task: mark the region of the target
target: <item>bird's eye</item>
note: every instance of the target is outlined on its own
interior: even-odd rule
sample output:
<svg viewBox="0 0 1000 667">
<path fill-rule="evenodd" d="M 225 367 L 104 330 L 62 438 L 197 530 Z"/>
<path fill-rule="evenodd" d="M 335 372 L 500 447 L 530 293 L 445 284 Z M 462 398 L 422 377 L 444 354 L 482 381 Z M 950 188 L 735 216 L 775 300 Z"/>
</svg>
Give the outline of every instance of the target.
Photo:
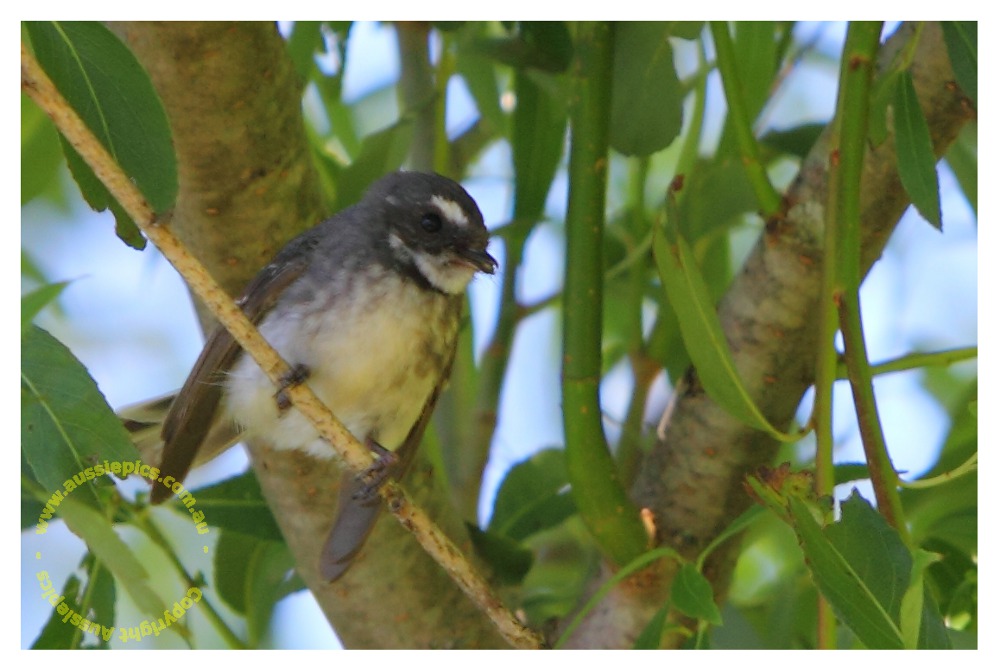
<svg viewBox="0 0 1000 667">
<path fill-rule="evenodd" d="M 437 213 L 425 213 L 420 222 L 422 228 L 426 231 L 431 233 L 435 233 L 441 230 L 442 226 L 442 219 Z"/>
</svg>

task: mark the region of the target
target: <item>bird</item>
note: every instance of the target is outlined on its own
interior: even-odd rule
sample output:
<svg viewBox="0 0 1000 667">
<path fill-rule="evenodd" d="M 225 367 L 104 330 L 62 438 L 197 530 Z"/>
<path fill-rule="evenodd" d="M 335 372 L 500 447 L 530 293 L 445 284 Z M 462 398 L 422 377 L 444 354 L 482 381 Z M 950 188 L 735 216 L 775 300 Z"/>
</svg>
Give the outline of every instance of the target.
<svg viewBox="0 0 1000 667">
<path fill-rule="evenodd" d="M 321 553 L 318 569 L 328 582 L 344 575 L 374 524 L 382 507 L 372 488 L 389 476 L 399 479 L 412 459 L 437 400 L 448 379 L 457 344 L 465 289 L 477 273 L 494 274 L 499 264 L 487 250 L 489 234 L 477 203 L 460 184 L 439 174 L 397 170 L 374 182 L 360 201 L 291 240 L 249 283 L 237 303 L 291 368 L 285 383 L 305 382 L 358 440 L 372 448 L 374 476 L 344 473 L 335 520 Z M 211 334 L 180 392 L 171 400 L 158 400 L 162 407 L 170 405 L 159 434 L 162 442 L 161 474 L 182 481 L 196 458 L 204 460 L 242 439 L 266 441 L 273 450 L 299 450 L 319 459 L 336 458 L 335 451 L 305 417 L 289 406 L 282 393 L 221 326 Z M 156 504 L 171 496 L 167 486 L 154 484 L 150 499 Z M 125 420 L 128 428 L 137 432 L 143 420 Z"/>
</svg>

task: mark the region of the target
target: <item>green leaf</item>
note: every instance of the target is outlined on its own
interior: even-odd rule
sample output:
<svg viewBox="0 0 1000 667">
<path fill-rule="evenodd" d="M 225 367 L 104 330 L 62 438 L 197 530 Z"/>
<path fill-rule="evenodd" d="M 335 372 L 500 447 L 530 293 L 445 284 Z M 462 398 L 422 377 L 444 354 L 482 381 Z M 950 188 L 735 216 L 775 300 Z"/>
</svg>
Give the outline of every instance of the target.
<svg viewBox="0 0 1000 667">
<path fill-rule="evenodd" d="M 393 125 L 365 137 L 358 157 L 335 177 L 337 186 L 335 209 L 340 210 L 358 202 L 369 186 L 382 175 L 400 168 L 407 156 L 413 133 L 413 122 L 405 119 Z"/>
<path fill-rule="evenodd" d="M 60 282 L 44 285 L 21 297 L 21 332 L 23 336 L 34 318 L 43 308 L 58 297 L 69 283 L 69 280 Z"/>
<path fill-rule="evenodd" d="M 223 600 L 232 608 L 246 617 L 249 648 L 257 647 L 266 634 L 276 603 L 290 591 L 287 583 L 291 580 L 295 562 L 285 544 L 256 538 L 223 530 L 219 538 L 214 555 L 214 572 L 216 589 Z"/>
<path fill-rule="evenodd" d="M 162 615 L 167 606 L 154 590 L 149 586 L 149 575 L 127 544 L 115 532 L 109 519 L 96 510 L 77 501 L 77 496 L 68 496 L 59 509 L 60 513 L 71 531 L 85 541 L 89 549 L 112 574 L 128 593 L 136 607 L 154 618 Z M 181 625 L 175 624 L 174 628 L 180 629 Z"/>
<path fill-rule="evenodd" d="M 655 650 L 659 649 L 664 630 L 666 626 L 666 620 L 671 605 L 667 604 L 659 608 L 644 628 L 635 642 L 632 647 L 633 650 Z"/>
<path fill-rule="evenodd" d="M 30 647 L 36 650 L 72 649 L 81 648 L 83 635 L 77 631 L 76 627 L 63 620 L 65 613 L 59 613 L 58 607 L 55 607 L 38 636 Z M 80 581 L 76 575 L 70 575 L 61 594 L 65 599 L 71 601 L 67 605 L 72 606 L 74 602 L 79 603 Z M 40 585 L 55 585 L 48 577 L 48 571 L 43 571 L 38 573 Z"/>
<path fill-rule="evenodd" d="M 481 116 L 490 123 L 495 131 L 502 136 L 507 136 L 507 117 L 500 105 L 500 91 L 497 79 L 497 69 L 492 61 L 476 50 L 475 45 L 476 41 L 483 38 L 483 33 L 487 28 L 487 24 L 480 22 L 471 22 L 463 26 L 459 31 L 457 47 L 458 55 L 455 62 L 456 70 L 465 82 Z"/>
<path fill-rule="evenodd" d="M 555 526 L 576 511 L 571 497 L 567 492 L 568 482 L 564 452 L 559 449 L 545 449 L 512 467 L 508 472 L 497 493 L 489 526 L 489 531 L 517 540 L 521 540 L 541 530 Z"/>
<path fill-rule="evenodd" d="M 898 81 L 893 104 L 898 166 L 900 179 L 912 202 L 920 214 L 940 231 L 942 225 L 939 188 L 936 170 L 936 159 L 928 126 L 924 116 L 909 72 L 903 72 Z"/>
<path fill-rule="evenodd" d="M 295 21 L 285 43 L 289 56 L 293 63 L 299 77 L 303 82 L 308 81 L 315 67 L 315 55 L 324 51 L 324 42 L 321 28 L 323 23 L 319 21 Z"/>
<path fill-rule="evenodd" d="M 717 625 L 722 623 L 721 614 L 714 600 L 711 584 L 697 569 L 693 564 L 687 563 L 680 568 L 672 584 L 670 598 L 671 604 L 679 611 L 687 616 Z"/>
<path fill-rule="evenodd" d="M 903 640 L 899 629 L 886 605 L 881 602 L 862 577 L 827 537 L 804 503 L 796 498 L 791 498 L 789 505 L 795 528 L 804 552 L 807 564 L 819 589 L 832 606 L 836 614 L 869 649 L 903 649 Z M 871 562 L 884 556 L 884 551 L 867 557 L 872 568 L 883 573 L 887 570 L 898 575 L 901 570 L 895 563 Z M 906 586 L 900 585 L 894 576 L 880 588 L 890 587 L 890 592 L 898 590 L 900 595 Z M 860 530 L 857 539 L 863 539 Z"/>
<path fill-rule="evenodd" d="M 738 54 L 737 69 L 742 90 L 742 96 L 752 124 L 771 95 L 773 84 L 779 63 L 777 51 L 776 28 L 774 21 L 734 21 L 732 27 L 734 52 Z M 738 156 L 738 149 L 732 117 L 727 115 L 726 122 L 719 145 L 718 156 Z M 746 180 L 745 174 L 740 174 L 741 179 Z"/>
<path fill-rule="evenodd" d="M 700 37 L 704 28 L 704 21 L 668 21 L 666 22 L 668 36 L 689 40 L 695 40 Z"/>
<path fill-rule="evenodd" d="M 84 367 L 67 348 L 45 331 L 33 325 L 22 335 L 21 354 L 21 445 L 26 459 L 39 482 L 47 491 L 59 495 L 74 492 L 74 497 L 83 494 L 94 504 L 97 498 L 92 484 L 71 483 L 73 476 L 82 477 L 83 471 L 105 461 L 118 462 L 134 461 L 140 458 L 127 433 Z M 96 484 L 112 484 L 101 475 L 95 475 Z M 60 499 L 53 496 L 57 506 Z"/>
<path fill-rule="evenodd" d="M 70 575 L 61 593 L 63 602 L 55 604 L 50 618 L 32 645 L 32 649 L 109 648 L 109 640 L 118 635 L 114 623 L 114 612 L 116 597 L 116 587 L 114 579 L 110 572 L 91 552 L 86 552 L 81 565 L 87 572 L 87 584 L 81 588 L 81 580 L 74 574 Z M 35 573 L 39 587 L 45 592 L 49 586 L 54 586 L 48 571 L 43 569 Z M 81 619 L 86 619 L 86 626 Z"/>
<path fill-rule="evenodd" d="M 210 486 L 201 488 L 192 492 L 197 502 L 197 507 L 205 513 L 205 522 L 213 526 L 263 540 L 283 542 L 282 534 L 264 498 L 255 475 L 251 470 L 240 475 Z M 188 515 L 183 505 L 176 503 L 170 504 L 184 515 Z"/>
<path fill-rule="evenodd" d="M 974 213 L 978 216 L 978 170 L 977 123 L 968 123 L 961 131 L 956 141 L 951 144 L 945 157 L 961 188 Z"/>
<path fill-rule="evenodd" d="M 30 22 L 26 26 L 40 63 L 63 95 L 126 173 L 130 175 L 155 211 L 161 212 L 172 206 L 177 190 L 176 162 L 165 112 L 146 74 L 127 48 L 101 24 L 92 22 Z M 70 170 L 88 204 L 97 211 L 111 210 L 115 217 L 117 235 L 132 248 L 143 249 L 146 242 L 133 221 L 67 141 L 61 138 Z"/>
<path fill-rule="evenodd" d="M 747 391 L 736 370 L 729 346 L 716 313 L 713 301 L 690 248 L 682 236 L 671 228 L 677 215 L 675 210 L 668 213 L 666 224 L 656 225 L 654 229 L 653 246 L 654 256 L 661 279 L 669 301 L 676 313 L 686 347 L 697 371 L 699 380 L 709 395 L 730 414 L 749 426 L 763 431 L 779 441 L 790 442 L 798 439 L 774 428 L 761 413 Z M 668 203 L 668 209 L 675 208 Z"/>
<path fill-rule="evenodd" d="M 522 581 L 530 569 L 533 562 L 532 552 L 510 537 L 491 531 L 484 531 L 471 524 L 466 524 L 470 539 L 478 554 L 489 563 L 498 582 L 505 585 L 513 585 Z"/>
<path fill-rule="evenodd" d="M 978 25 L 977 21 L 942 21 L 941 25 L 948 53 L 956 80 L 961 88 L 970 98 L 978 107 L 977 88 L 978 72 L 977 39 Z"/>
<path fill-rule="evenodd" d="M 23 92 L 21 98 L 21 202 L 22 206 L 33 199 L 47 193 L 54 199 L 61 194 L 56 176 L 62 159 L 58 134 L 48 118 Z"/>
<path fill-rule="evenodd" d="M 937 554 L 918 549 L 914 553 L 913 563 L 910 574 L 910 580 L 901 601 L 900 618 L 900 624 L 905 648 L 909 650 L 917 649 L 919 644 L 920 631 L 923 619 L 925 594 L 924 584 L 924 573 L 928 566 L 941 559 Z"/>
<path fill-rule="evenodd" d="M 140 250 L 145 249 L 146 241 L 134 222 L 82 158 L 64 137 L 60 136 L 60 140 L 69 170 L 77 184 L 84 199 L 92 209 L 99 212 L 107 210 L 111 211 L 115 219 L 115 227 L 116 235 L 130 247 Z"/>
<path fill-rule="evenodd" d="M 86 594 L 92 614 L 89 618 L 107 628 L 113 627 L 115 620 L 115 608 L 117 600 L 117 588 L 112 572 L 89 551 L 84 558 L 84 566 L 88 572 L 88 578 Z M 107 648 L 107 644 L 102 644 L 102 647 Z"/>
<path fill-rule="evenodd" d="M 898 69 L 893 69 L 878 77 L 874 82 L 874 86 L 870 97 L 869 114 L 869 127 L 868 131 L 870 140 L 873 145 L 879 145 L 888 137 L 888 121 L 889 115 L 888 110 L 894 99 L 902 71 Z"/>
<path fill-rule="evenodd" d="M 671 25 L 661 22 L 621 22 L 616 25 L 611 118 L 610 123 L 610 145 L 624 155 L 635 156 L 650 155 L 668 146 L 679 135 L 682 124 L 684 95 L 674 66 L 672 48 L 667 38 Z"/>
<path fill-rule="evenodd" d="M 735 535 L 740 533 L 758 521 L 761 517 L 765 516 L 764 507 L 755 505 L 746 510 L 735 519 L 706 546 L 699 555 L 696 564 L 700 572 L 700 570 L 708 556 L 720 545 Z"/>
<path fill-rule="evenodd" d="M 91 130 L 136 184 L 156 212 L 163 212 L 173 205 L 178 189 L 177 168 L 167 116 L 148 76 L 133 55 L 115 35 L 98 22 L 28 22 L 26 26 L 37 59 L 62 94 Z"/>
<path fill-rule="evenodd" d="M 839 485 L 863 479 L 867 479 L 871 476 L 866 463 L 842 463 L 834 466 L 834 485 Z"/>
<path fill-rule="evenodd" d="M 519 587 L 520 605 L 532 625 L 539 625 L 552 619 L 563 618 L 577 608 L 598 564 L 598 554 L 580 517 L 574 517 L 556 527 L 533 536 L 527 540 L 536 556 L 533 565 Z"/>
<path fill-rule="evenodd" d="M 502 63 L 518 68 L 531 68 L 554 73 L 563 72 L 568 68 L 573 52 L 573 46 L 566 23 L 557 21 L 519 22 L 515 34 L 509 37 L 480 39 L 475 42 L 475 48 L 481 53 Z"/>
<path fill-rule="evenodd" d="M 760 138 L 760 143 L 767 147 L 802 159 L 806 157 L 826 127 L 827 123 L 807 123 L 782 130 L 770 130 Z"/>
<path fill-rule="evenodd" d="M 512 150 L 515 193 L 514 218 L 522 222 L 534 222 L 541 218 L 547 195 L 563 152 L 568 115 L 565 101 L 557 98 L 550 90 L 542 86 L 537 78 L 519 70 L 515 75 L 515 88 L 518 102 L 512 117 Z M 526 237 L 532 226 L 524 225 L 517 228 L 522 235 Z"/>
</svg>

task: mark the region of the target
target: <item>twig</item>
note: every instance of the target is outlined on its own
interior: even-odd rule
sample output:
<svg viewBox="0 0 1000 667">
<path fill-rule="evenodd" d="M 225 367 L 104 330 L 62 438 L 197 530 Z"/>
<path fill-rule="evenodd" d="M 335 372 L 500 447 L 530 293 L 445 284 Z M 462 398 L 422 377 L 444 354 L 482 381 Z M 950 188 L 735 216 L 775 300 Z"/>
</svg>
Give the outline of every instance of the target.
<svg viewBox="0 0 1000 667">
<path fill-rule="evenodd" d="M 22 43 L 21 48 L 22 91 L 29 95 L 49 117 L 146 235 L 160 250 L 219 321 L 276 385 L 290 367 L 264 339 L 233 301 L 154 213 L 148 202 L 61 95 Z M 500 601 L 459 550 L 422 510 L 413 504 L 398 485 L 389 480 L 380 491 L 390 510 L 465 593 L 486 613 L 509 643 L 517 648 L 541 648 L 544 644 L 541 637 L 521 624 Z M 331 443 L 347 467 L 360 473 L 371 465 L 371 456 L 367 448 L 356 440 L 316 396 L 306 383 L 286 388 L 286 393 L 294 406 L 310 420 L 322 437 Z"/>
</svg>

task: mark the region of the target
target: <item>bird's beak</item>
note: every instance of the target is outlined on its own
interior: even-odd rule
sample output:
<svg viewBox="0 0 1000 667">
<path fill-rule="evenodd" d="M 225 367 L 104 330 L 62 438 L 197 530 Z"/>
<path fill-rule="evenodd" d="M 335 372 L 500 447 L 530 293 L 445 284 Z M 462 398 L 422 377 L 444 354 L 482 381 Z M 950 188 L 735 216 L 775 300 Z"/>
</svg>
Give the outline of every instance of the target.
<svg viewBox="0 0 1000 667">
<path fill-rule="evenodd" d="M 475 250 L 467 248 L 462 248 L 457 251 L 458 256 L 479 271 L 489 274 L 494 274 L 498 266 L 497 262 L 489 253 L 484 250 Z"/>
</svg>

